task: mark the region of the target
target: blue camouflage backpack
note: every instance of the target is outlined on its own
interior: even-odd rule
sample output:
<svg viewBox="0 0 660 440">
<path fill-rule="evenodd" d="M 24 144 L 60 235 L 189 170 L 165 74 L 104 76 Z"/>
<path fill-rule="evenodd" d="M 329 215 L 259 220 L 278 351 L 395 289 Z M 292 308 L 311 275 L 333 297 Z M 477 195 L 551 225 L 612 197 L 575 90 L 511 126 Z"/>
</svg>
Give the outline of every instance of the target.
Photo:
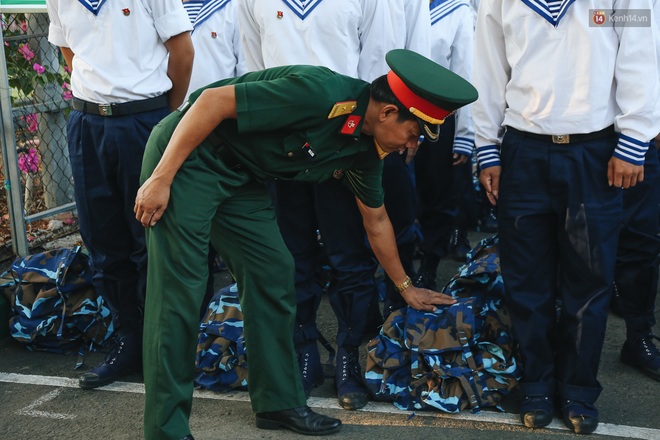
<svg viewBox="0 0 660 440">
<path fill-rule="evenodd" d="M 60 353 L 83 352 L 90 348 L 94 349 L 102 346 L 113 335 L 113 326 L 110 312 L 93 286 L 90 258 L 82 252 L 80 245 L 70 249 L 62 248 L 15 259 L 9 270 L 1 276 L 5 283 L 0 284 L 0 292 L 6 296 L 11 308 L 9 327 L 12 337 L 23 344 L 30 350 L 40 350 Z"/>
<path fill-rule="evenodd" d="M 196 357 L 196 370 L 195 385 L 200 388 L 221 392 L 233 390 L 247 390 L 247 382 L 248 366 L 243 333 L 243 315 L 239 300 L 237 287 L 235 283 L 217 291 L 209 303 L 206 315 L 201 322 Z"/>
<path fill-rule="evenodd" d="M 458 299 L 454 305 L 438 307 L 435 313 L 423 312 L 407 307 L 392 313 L 385 322 L 379 335 L 369 342 L 365 379 L 368 389 L 376 400 L 393 402 L 395 406 L 405 410 L 435 409 L 451 413 L 458 412 L 469 407 L 475 412 L 485 407 L 497 407 L 502 398 L 514 388 L 520 376 L 520 369 L 515 354 L 508 315 L 501 303 L 502 287 L 496 236 L 484 240 L 468 254 L 468 261 L 450 281 L 443 291 Z"/>
</svg>

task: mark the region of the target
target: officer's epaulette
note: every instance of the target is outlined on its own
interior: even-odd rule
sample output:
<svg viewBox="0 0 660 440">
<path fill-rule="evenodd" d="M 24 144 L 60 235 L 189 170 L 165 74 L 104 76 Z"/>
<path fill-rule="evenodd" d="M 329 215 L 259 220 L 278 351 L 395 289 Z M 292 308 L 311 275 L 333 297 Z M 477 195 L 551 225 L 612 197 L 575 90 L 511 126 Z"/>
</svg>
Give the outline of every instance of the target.
<svg viewBox="0 0 660 440">
<path fill-rule="evenodd" d="M 340 102 L 336 102 L 326 119 L 330 119 L 351 113 L 355 110 L 357 105 L 357 101 L 344 101 Z"/>
</svg>

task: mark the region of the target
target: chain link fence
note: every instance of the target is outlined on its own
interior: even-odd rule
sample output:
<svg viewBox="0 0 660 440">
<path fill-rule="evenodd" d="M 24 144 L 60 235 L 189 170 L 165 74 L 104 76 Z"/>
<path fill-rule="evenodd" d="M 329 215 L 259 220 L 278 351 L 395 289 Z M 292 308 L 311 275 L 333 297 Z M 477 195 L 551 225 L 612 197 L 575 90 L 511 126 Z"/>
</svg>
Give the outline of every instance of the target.
<svg viewBox="0 0 660 440">
<path fill-rule="evenodd" d="M 1 14 L 4 61 L 5 66 L 0 66 L 0 108 L 2 115 L 2 178 L 5 190 L 0 196 L 0 250 L 23 256 L 44 242 L 77 229 L 71 172 L 66 141 L 66 120 L 71 107 L 71 95 L 68 69 L 59 50 L 47 41 L 48 17 L 46 13 L 5 13 Z"/>
</svg>

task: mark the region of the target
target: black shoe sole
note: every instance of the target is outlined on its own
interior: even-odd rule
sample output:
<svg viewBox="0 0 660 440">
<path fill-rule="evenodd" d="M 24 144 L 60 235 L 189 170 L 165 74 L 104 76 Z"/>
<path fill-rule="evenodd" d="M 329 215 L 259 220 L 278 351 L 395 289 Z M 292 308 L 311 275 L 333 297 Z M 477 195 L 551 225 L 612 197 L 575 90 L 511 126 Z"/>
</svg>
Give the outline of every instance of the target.
<svg viewBox="0 0 660 440">
<path fill-rule="evenodd" d="M 634 362 L 630 361 L 628 357 L 621 356 L 621 362 L 629 366 L 633 367 L 637 369 L 647 376 L 657 381 L 660 381 L 660 372 L 658 372 L 649 368 L 644 367 L 640 366 Z"/>
<path fill-rule="evenodd" d="M 299 429 L 295 427 L 282 422 L 276 421 L 257 418 L 256 423 L 257 428 L 261 429 L 270 430 L 277 430 L 283 428 L 288 429 L 294 432 L 305 435 L 312 436 L 320 436 L 329 435 L 340 431 L 341 425 L 326 430 L 320 431 L 308 431 Z"/>
<path fill-rule="evenodd" d="M 90 383 L 79 380 L 79 387 L 84 390 L 89 390 L 99 388 L 112 383 L 116 381 L 118 379 L 111 379 L 113 380 L 102 381 Z"/>
</svg>

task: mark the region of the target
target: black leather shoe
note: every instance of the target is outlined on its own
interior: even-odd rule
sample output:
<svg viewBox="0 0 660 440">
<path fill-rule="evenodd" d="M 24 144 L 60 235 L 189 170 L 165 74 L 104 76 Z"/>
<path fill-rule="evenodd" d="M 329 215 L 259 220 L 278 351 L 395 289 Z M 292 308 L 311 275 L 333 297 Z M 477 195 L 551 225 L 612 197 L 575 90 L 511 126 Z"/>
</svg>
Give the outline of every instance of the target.
<svg viewBox="0 0 660 440">
<path fill-rule="evenodd" d="M 83 389 L 91 389 L 107 385 L 115 381 L 124 376 L 137 372 L 141 370 L 141 360 L 142 354 L 140 337 L 136 335 L 127 335 L 121 337 L 116 347 L 107 354 L 104 362 L 88 372 L 83 374 L 79 379 L 79 386 Z"/>
<path fill-rule="evenodd" d="M 653 339 L 660 340 L 660 338 L 649 333 L 636 339 L 627 339 L 624 344 L 621 351 L 621 361 L 626 364 L 637 368 L 645 374 L 655 380 L 660 381 L 660 350 L 653 344 Z"/>
<path fill-rule="evenodd" d="M 281 428 L 285 428 L 304 435 L 313 435 L 317 436 L 333 434 L 341 429 L 341 421 L 336 419 L 313 412 L 307 405 L 303 407 L 279 411 L 258 413 L 256 415 L 256 426 L 261 429 L 268 429 L 273 430 Z"/>
<path fill-rule="evenodd" d="M 520 418 L 523 425 L 530 428 L 542 428 L 550 424 L 553 419 L 553 403 L 552 399 L 546 396 L 529 396 L 526 397 L 520 408 Z"/>
<path fill-rule="evenodd" d="M 347 410 L 356 410 L 365 406 L 368 402 L 368 392 L 363 382 L 359 363 L 358 348 L 354 347 L 349 348 L 339 347 L 337 354 L 335 383 L 337 388 L 338 402 L 341 407 Z"/>
<path fill-rule="evenodd" d="M 186 436 L 181 438 L 180 440 L 194 440 L 194 437 L 192 435 L 188 435 Z"/>
<path fill-rule="evenodd" d="M 592 434 L 597 428 L 599 422 L 598 411 L 593 404 L 577 401 L 565 400 L 562 405 L 562 412 L 564 423 L 577 434 Z"/>
</svg>

